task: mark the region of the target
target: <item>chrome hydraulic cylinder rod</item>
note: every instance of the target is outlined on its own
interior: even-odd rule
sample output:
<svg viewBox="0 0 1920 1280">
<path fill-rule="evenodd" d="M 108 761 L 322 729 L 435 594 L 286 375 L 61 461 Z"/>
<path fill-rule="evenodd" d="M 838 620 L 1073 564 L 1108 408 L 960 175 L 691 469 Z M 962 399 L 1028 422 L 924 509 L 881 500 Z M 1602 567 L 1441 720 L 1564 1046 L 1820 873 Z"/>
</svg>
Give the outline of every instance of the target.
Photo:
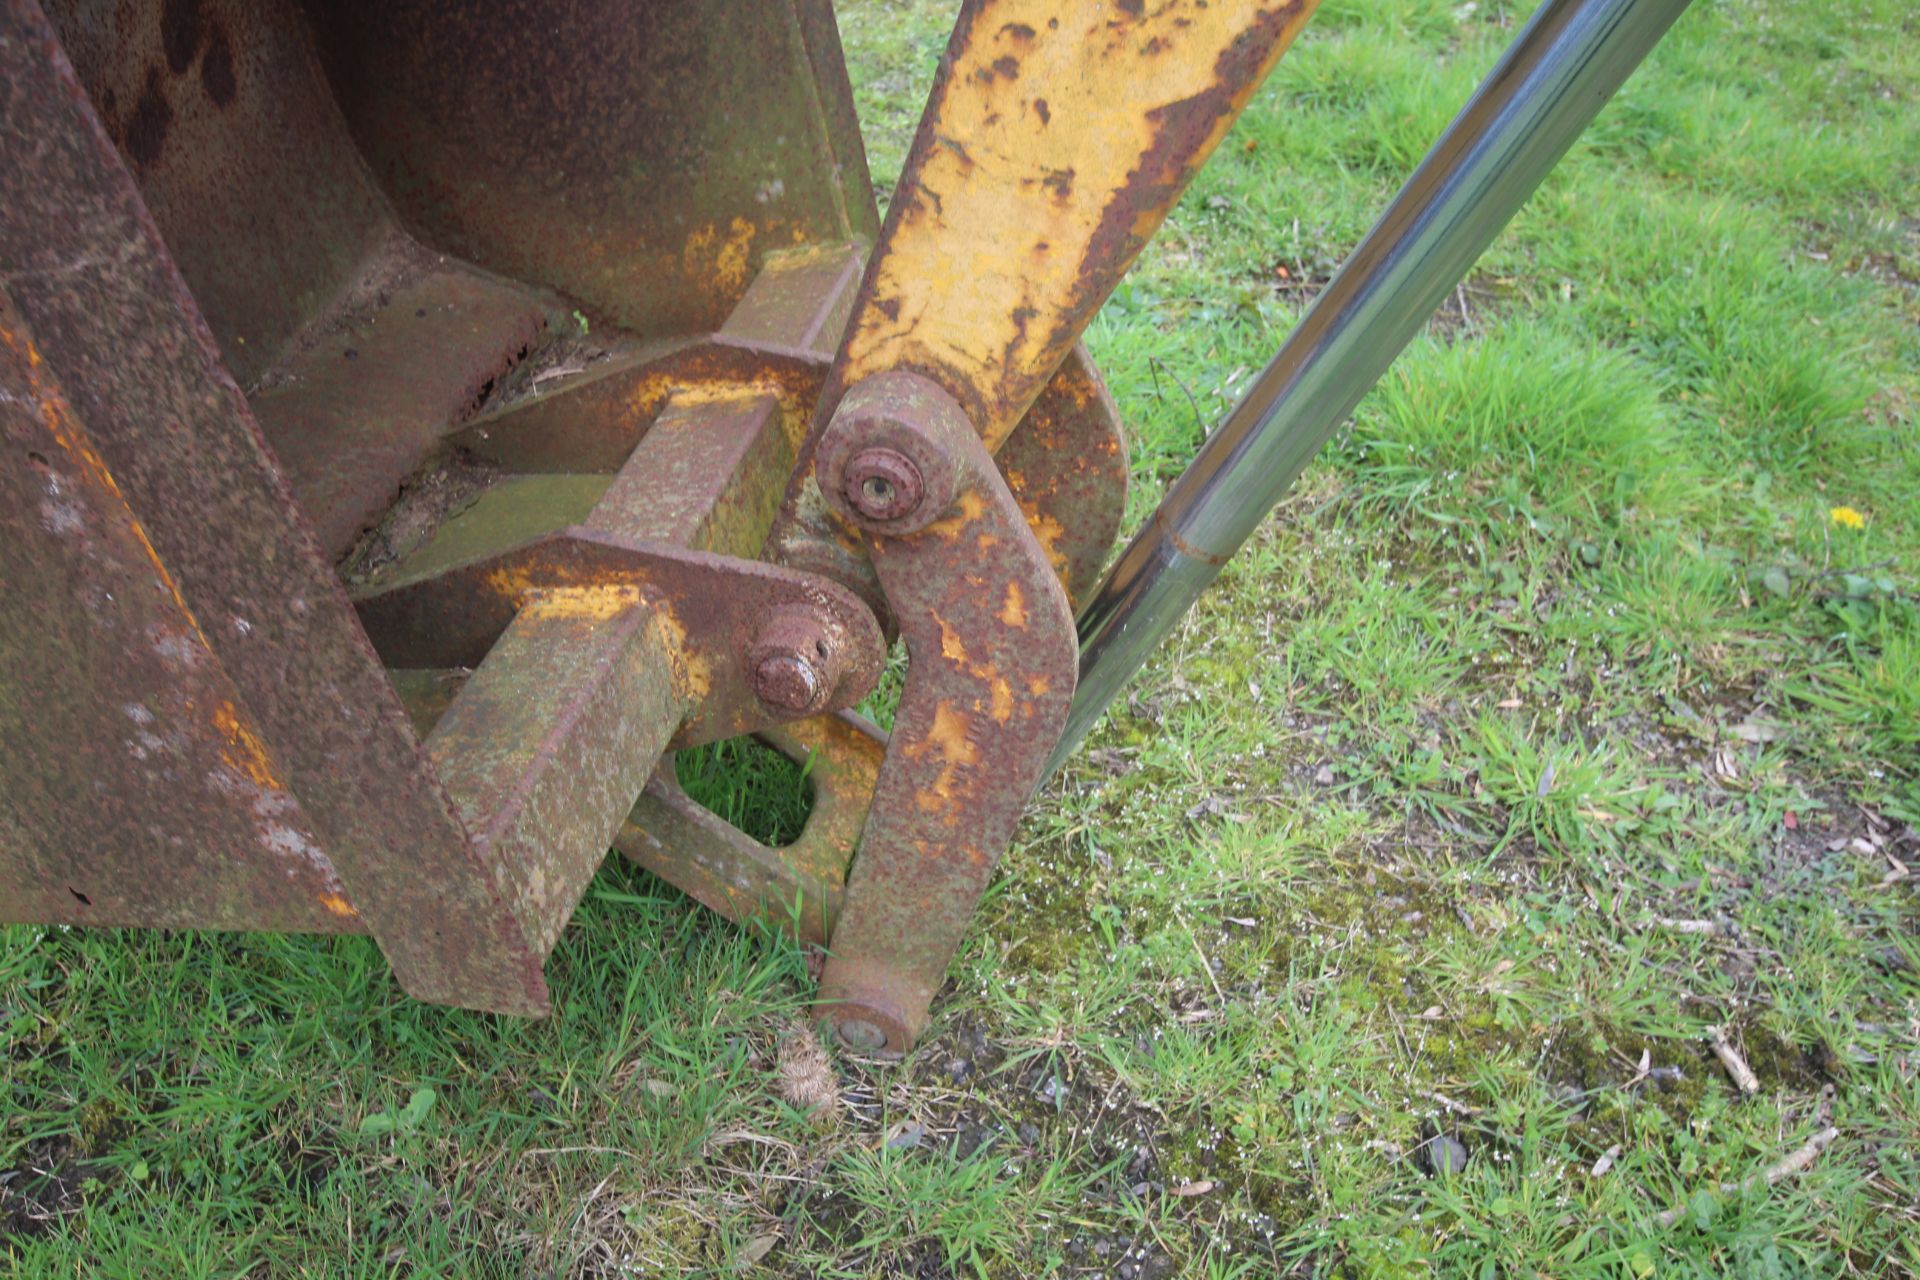
<svg viewBox="0 0 1920 1280">
<path fill-rule="evenodd" d="M 1546 0 L 1241 400 L 1212 433 L 1154 515 L 1117 561 L 1079 616 L 1080 676 L 1065 733 L 1050 763 L 1057 767 L 1275 505 L 1315 454 L 1464 276 L 1525 200 L 1686 7 L 1688 0 Z"/>
</svg>

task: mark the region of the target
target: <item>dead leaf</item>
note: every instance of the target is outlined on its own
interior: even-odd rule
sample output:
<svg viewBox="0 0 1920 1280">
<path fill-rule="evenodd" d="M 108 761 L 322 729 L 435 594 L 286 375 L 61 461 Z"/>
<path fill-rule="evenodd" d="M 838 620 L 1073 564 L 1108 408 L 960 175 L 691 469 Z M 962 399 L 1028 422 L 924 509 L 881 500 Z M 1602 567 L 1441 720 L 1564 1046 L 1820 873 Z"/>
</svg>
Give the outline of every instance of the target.
<svg viewBox="0 0 1920 1280">
<path fill-rule="evenodd" d="M 1740 723 L 1733 726 L 1728 730 L 1731 735 L 1743 741 L 1757 744 L 1775 741 L 1785 736 L 1786 728 L 1779 723 L 1750 715 Z"/>
<path fill-rule="evenodd" d="M 766 1233 L 751 1237 L 741 1248 L 732 1260 L 731 1265 L 733 1270 L 743 1272 L 755 1266 L 771 1252 L 780 1239 L 778 1233 Z"/>
<path fill-rule="evenodd" d="M 1710 775 L 1721 781 L 1734 782 L 1739 781 L 1740 775 L 1737 760 L 1725 746 L 1717 746 L 1713 752 L 1710 767 Z"/>
<path fill-rule="evenodd" d="M 1622 1153 L 1622 1147 L 1616 1144 L 1608 1148 L 1595 1162 L 1590 1171 L 1590 1176 L 1596 1178 L 1602 1177 L 1610 1171 Z"/>
<path fill-rule="evenodd" d="M 1210 1180 L 1201 1180 L 1196 1182 L 1184 1183 L 1169 1190 L 1169 1194 L 1174 1197 L 1187 1198 L 1203 1195 L 1213 1190 L 1216 1184 Z"/>
<path fill-rule="evenodd" d="M 1229 800 L 1216 796 L 1209 796 L 1196 805 L 1187 810 L 1185 816 L 1189 821 L 1196 822 L 1210 816 L 1219 816 L 1231 822 L 1242 823 L 1249 821 L 1247 815 L 1235 809 Z"/>
</svg>

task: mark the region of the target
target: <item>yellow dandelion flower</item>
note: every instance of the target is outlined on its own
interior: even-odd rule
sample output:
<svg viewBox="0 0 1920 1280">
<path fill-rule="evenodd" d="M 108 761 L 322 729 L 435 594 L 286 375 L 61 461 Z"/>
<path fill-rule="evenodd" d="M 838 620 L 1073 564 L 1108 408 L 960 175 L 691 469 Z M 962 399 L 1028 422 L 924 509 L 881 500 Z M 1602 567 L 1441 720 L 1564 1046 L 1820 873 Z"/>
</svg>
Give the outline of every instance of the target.
<svg viewBox="0 0 1920 1280">
<path fill-rule="evenodd" d="M 1852 529 L 1863 529 L 1866 522 L 1864 515 L 1852 507 L 1843 505 L 1831 508 L 1829 514 L 1832 524 Z"/>
</svg>

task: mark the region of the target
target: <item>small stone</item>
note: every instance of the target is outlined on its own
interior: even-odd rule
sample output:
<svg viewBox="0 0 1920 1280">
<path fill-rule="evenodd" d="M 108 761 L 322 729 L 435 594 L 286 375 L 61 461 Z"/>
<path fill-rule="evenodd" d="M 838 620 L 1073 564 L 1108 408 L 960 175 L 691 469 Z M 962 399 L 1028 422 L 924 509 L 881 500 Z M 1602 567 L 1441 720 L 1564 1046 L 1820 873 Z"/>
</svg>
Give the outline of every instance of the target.
<svg viewBox="0 0 1920 1280">
<path fill-rule="evenodd" d="M 1430 1177 L 1445 1174 L 1451 1175 L 1463 1172 L 1468 1160 L 1468 1152 L 1464 1144 L 1449 1135 L 1439 1134 L 1430 1139 L 1420 1150 L 1419 1162 Z"/>
<path fill-rule="evenodd" d="M 1326 765 L 1321 765 L 1314 775 L 1313 780 L 1316 785 L 1323 786 L 1332 786 L 1336 780 L 1331 768 Z"/>
<path fill-rule="evenodd" d="M 884 1146 L 890 1150 L 910 1149 L 922 1145 L 926 1132 L 924 1125 L 908 1122 L 894 1126 L 884 1138 Z"/>
<path fill-rule="evenodd" d="M 965 1080 L 972 1072 L 972 1064 L 968 1060 L 960 1058 L 950 1059 L 947 1065 L 948 1073 L 951 1079 L 957 1083 Z"/>
<path fill-rule="evenodd" d="M 1913 972 L 1914 965 L 1902 949 L 1892 944 L 1882 948 L 1875 956 L 1875 963 L 1888 974 L 1900 974 Z"/>
<path fill-rule="evenodd" d="M 1176 1273 L 1176 1265 L 1172 1257 L 1164 1253 L 1156 1252 L 1148 1255 L 1141 1264 L 1137 1276 L 1137 1280 L 1170 1280 Z"/>
<path fill-rule="evenodd" d="M 1020 1124 L 1018 1131 L 1020 1139 L 1024 1144 L 1031 1145 L 1039 1141 L 1040 1133 L 1038 1127 L 1030 1122 Z"/>
</svg>

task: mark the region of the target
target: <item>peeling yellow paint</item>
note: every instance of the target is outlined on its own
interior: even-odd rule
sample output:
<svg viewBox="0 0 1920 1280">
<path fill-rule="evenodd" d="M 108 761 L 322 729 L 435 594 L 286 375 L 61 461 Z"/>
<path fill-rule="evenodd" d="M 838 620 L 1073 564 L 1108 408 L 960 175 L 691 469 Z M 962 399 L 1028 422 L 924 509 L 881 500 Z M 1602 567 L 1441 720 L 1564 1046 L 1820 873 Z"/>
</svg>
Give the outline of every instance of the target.
<svg viewBox="0 0 1920 1280">
<path fill-rule="evenodd" d="M 940 537 L 944 541 L 951 542 L 956 540 L 966 528 L 980 520 L 986 513 L 986 498 L 977 489 L 966 489 L 955 498 L 956 513 L 928 524 L 924 532 Z"/>
<path fill-rule="evenodd" d="M 522 601 L 520 616 L 532 620 L 610 620 L 639 605 L 644 599 L 638 586 L 630 583 L 616 583 L 581 586 L 554 586 L 528 591 Z"/>
<path fill-rule="evenodd" d="M 784 404 L 793 403 L 793 389 L 773 379 L 709 380 L 687 380 L 685 372 L 668 369 L 636 379 L 625 398 L 626 409 L 637 418 L 649 418 L 666 413 L 665 405 L 670 393 L 673 408 L 680 409 L 746 403 L 758 398 L 772 398 Z"/>
<path fill-rule="evenodd" d="M 483 575 L 483 585 L 496 595 L 516 602 L 523 601 L 536 584 L 531 572 L 520 566 L 495 568 Z"/>
<path fill-rule="evenodd" d="M 956 785 L 961 771 L 973 769 L 980 762 L 980 750 L 972 738 L 972 720 L 949 700 L 941 699 L 936 705 L 931 724 L 924 739 L 902 749 L 909 759 L 922 760 L 932 753 L 942 762 L 940 772 L 917 798 L 921 808 L 930 811 L 965 801 L 965 793 L 956 794 Z"/>
<path fill-rule="evenodd" d="M 329 893 L 322 896 L 319 900 L 321 905 L 331 913 L 342 918 L 353 919 L 358 918 L 359 913 L 348 901 L 338 894 Z"/>
<path fill-rule="evenodd" d="M 929 731 L 927 740 L 936 747 L 946 762 L 970 766 L 979 763 L 979 751 L 970 736 L 971 724 L 967 717 L 953 708 L 952 704 L 944 700 L 937 704 L 933 723 Z"/>
<path fill-rule="evenodd" d="M 901 194 L 877 259 L 868 299 L 854 319 L 844 357 L 845 384 L 898 367 L 941 370 L 955 389 L 977 392 L 983 419 L 974 423 L 991 449 L 1004 441 L 1064 355 L 1096 304 L 1163 219 L 1186 174 L 1199 167 L 1318 2 L 1275 3 L 1168 0 L 1150 5 L 1058 4 L 1056 0 L 983 0 L 938 90 L 908 173 L 915 187 Z M 1156 156 L 1171 121 L 1212 94 L 1219 111 L 1176 156 Z M 1217 82 L 1226 53 L 1264 38 L 1258 64 L 1237 87 Z"/>
<path fill-rule="evenodd" d="M 940 629 L 942 656 L 950 662 L 970 668 L 971 659 L 957 631 L 937 611 L 929 609 L 929 614 Z"/>
<path fill-rule="evenodd" d="M 655 633 L 670 659 L 676 696 L 689 703 L 702 701 L 710 695 L 713 684 L 713 671 L 710 661 L 688 642 L 689 634 L 685 625 L 665 602 L 658 602 L 653 615 Z"/>
<path fill-rule="evenodd" d="M 722 289 L 729 293 L 746 288 L 750 263 L 750 248 L 756 229 L 753 223 L 742 217 L 736 216 L 730 223 L 731 233 L 721 246 L 716 257 L 716 278 Z"/>
<path fill-rule="evenodd" d="M 1011 629 L 1024 630 L 1027 625 L 1027 611 L 1023 592 L 1017 580 L 1009 580 L 1006 585 L 1003 605 L 998 615 L 1001 622 Z"/>
<path fill-rule="evenodd" d="M 1061 579 L 1064 585 L 1069 566 L 1068 558 L 1059 545 L 1066 534 L 1065 526 L 1057 519 L 1047 513 L 1036 504 L 1025 501 L 1018 501 L 1030 529 L 1046 555 L 1055 575 Z"/>
<path fill-rule="evenodd" d="M 744 292 L 751 263 L 751 246 L 757 230 L 755 223 L 737 215 L 729 223 L 724 236 L 718 224 L 709 224 L 699 227 L 689 235 L 682 252 L 682 266 L 690 277 L 711 282 L 717 292 L 731 296 Z"/>
<path fill-rule="evenodd" d="M 1005 678 L 996 676 L 990 681 L 991 703 L 990 714 L 995 721 L 1004 725 L 1010 720 L 1014 709 L 1013 695 L 1009 683 Z"/>
<path fill-rule="evenodd" d="M 211 720 L 213 727 L 229 744 L 221 753 L 223 761 L 262 788 L 284 791 L 286 787 L 274 773 L 269 755 L 262 741 L 245 720 L 233 702 L 223 699 L 213 710 Z"/>
</svg>

